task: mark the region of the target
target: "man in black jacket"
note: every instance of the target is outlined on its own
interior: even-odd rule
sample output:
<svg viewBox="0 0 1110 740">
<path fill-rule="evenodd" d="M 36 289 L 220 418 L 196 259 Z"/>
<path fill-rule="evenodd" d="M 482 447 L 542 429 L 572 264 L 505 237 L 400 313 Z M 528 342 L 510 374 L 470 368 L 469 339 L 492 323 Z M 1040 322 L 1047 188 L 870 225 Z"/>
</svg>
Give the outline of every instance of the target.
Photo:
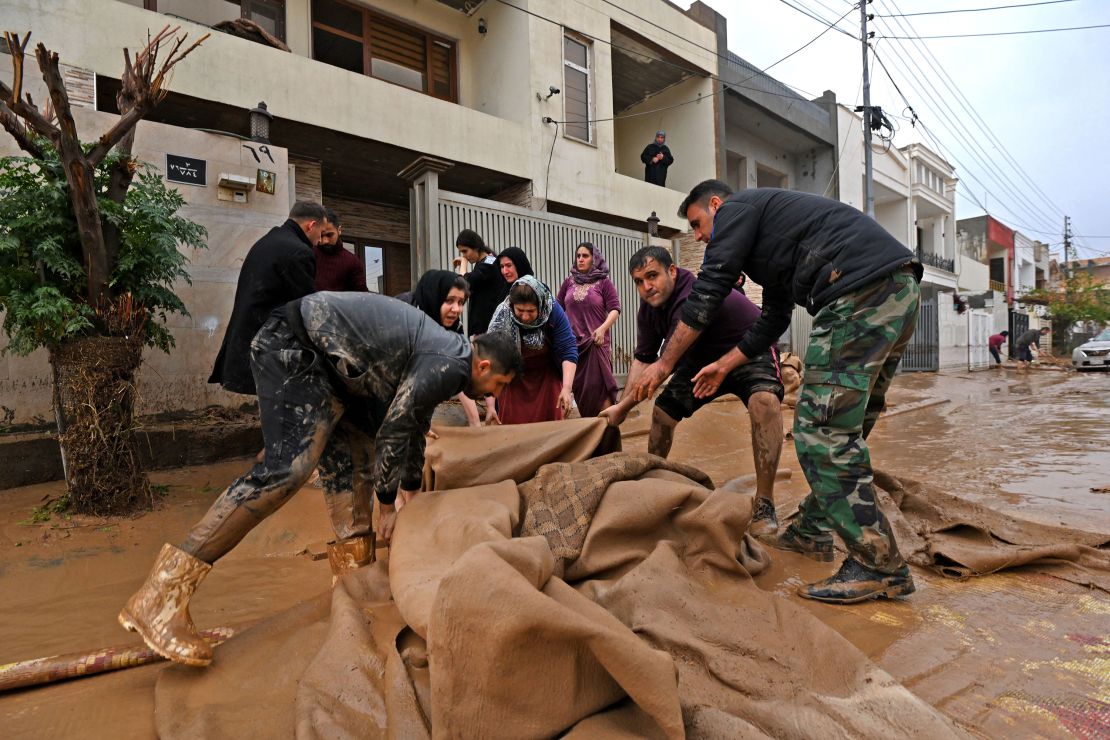
<svg viewBox="0 0 1110 740">
<path fill-rule="evenodd" d="M 274 308 L 315 291 L 315 256 L 313 250 L 327 224 L 325 207 L 310 201 L 296 201 L 285 223 L 272 229 L 251 247 L 240 270 L 233 309 L 208 383 L 219 383 L 226 391 L 255 396 L 255 381 L 251 374 L 249 356 L 251 340 Z"/>
<path fill-rule="evenodd" d="M 660 186 L 665 186 L 668 168 L 675 161 L 665 142 L 666 136 L 665 131 L 659 130 L 656 135 L 654 142 L 646 146 L 641 155 L 641 160 L 645 166 L 645 181 Z"/>
<path fill-rule="evenodd" d="M 470 290 L 468 305 L 468 334 L 472 336 L 486 332 L 495 309 L 508 295 L 509 287 L 500 272 L 492 249 L 485 244 L 481 236 L 473 230 L 465 229 L 458 234 L 456 246 L 461 256 L 472 266 L 466 277 Z"/>
<path fill-rule="evenodd" d="M 427 431 L 436 405 L 463 391 L 470 397 L 497 396 L 522 368 L 522 358 L 515 342 L 501 334 L 487 334 L 469 339 L 445 329 L 416 308 L 386 296 L 354 292 L 318 292 L 277 309 L 253 339 L 250 363 L 256 377 L 266 457 L 224 491 L 179 548 L 166 543 L 146 583 L 128 602 L 118 619 L 125 628 L 139 632 L 148 645 L 165 658 L 193 665 L 208 665 L 212 650 L 196 632 L 188 612 L 188 600 L 215 561 L 233 548 L 251 529 L 295 494 L 319 464 L 326 501 L 338 541 L 328 544 L 328 556 L 335 576 L 373 561 L 372 496 L 380 503 L 379 527 L 384 540 L 390 540 L 397 511 L 415 496 L 421 485 Z"/>
<path fill-rule="evenodd" d="M 635 390 L 639 397 L 650 397 L 688 347 L 711 322 L 742 271 L 763 286 L 762 316 L 733 349 L 695 375 L 695 397 L 711 396 L 731 370 L 766 351 L 788 327 L 794 304 L 805 306 L 815 318 L 805 358 L 805 372 L 795 414 L 794 443 L 811 491 L 800 507 L 799 516 L 772 544 L 829 562 L 833 558 L 832 530 L 839 534 L 852 553 L 833 577 L 798 589 L 803 597 L 834 603 L 852 603 L 872 598 L 912 594 L 914 583 L 887 521 L 875 503 L 870 456 L 865 440 L 883 408 L 886 392 L 916 324 L 922 269 L 909 250 L 866 215 L 845 204 L 819 196 L 769 188 L 747 190 L 733 195 L 725 183 L 711 179 L 696 186 L 679 208 L 699 239 L 707 243 L 702 269 L 685 304 L 681 321 L 660 359 L 644 372 Z"/>
</svg>

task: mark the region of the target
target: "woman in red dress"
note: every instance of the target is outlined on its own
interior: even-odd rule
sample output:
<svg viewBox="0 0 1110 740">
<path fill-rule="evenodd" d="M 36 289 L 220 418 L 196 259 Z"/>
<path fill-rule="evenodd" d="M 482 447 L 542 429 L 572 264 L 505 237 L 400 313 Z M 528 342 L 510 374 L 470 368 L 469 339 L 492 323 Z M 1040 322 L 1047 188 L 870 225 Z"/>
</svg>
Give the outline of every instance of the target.
<svg viewBox="0 0 1110 740">
<path fill-rule="evenodd" d="M 507 332 L 519 343 L 524 362 L 524 374 L 518 374 L 497 400 L 499 420 L 505 424 L 519 424 L 563 419 L 572 407 L 572 390 L 578 357 L 575 338 L 563 309 L 552 298 L 550 289 L 533 276 L 524 276 L 514 283 L 506 300 L 495 311 L 489 327 L 490 332 Z"/>
</svg>

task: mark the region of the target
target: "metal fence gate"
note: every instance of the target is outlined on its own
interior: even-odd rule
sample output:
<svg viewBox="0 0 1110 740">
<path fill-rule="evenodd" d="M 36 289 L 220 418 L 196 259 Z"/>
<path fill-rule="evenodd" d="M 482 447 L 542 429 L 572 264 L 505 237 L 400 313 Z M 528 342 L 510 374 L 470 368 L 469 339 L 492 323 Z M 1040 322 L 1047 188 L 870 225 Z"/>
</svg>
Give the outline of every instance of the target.
<svg viewBox="0 0 1110 740">
<path fill-rule="evenodd" d="M 907 372 L 920 371 L 935 371 L 939 369 L 939 322 L 937 298 L 922 299 L 916 328 L 901 360 L 900 369 Z"/>
<path fill-rule="evenodd" d="M 1029 329 L 1029 317 L 1026 313 L 1009 310 L 1009 332 L 1008 343 L 1009 355 L 1011 358 L 1015 357 L 1015 343 L 1020 336 Z"/>
<path fill-rule="evenodd" d="M 972 309 L 968 316 L 968 370 L 986 369 L 991 367 L 991 358 L 989 353 L 988 342 L 993 324 L 993 317 L 988 313 Z"/>
<path fill-rule="evenodd" d="M 635 317 L 640 300 L 626 269 L 630 257 L 647 243 L 647 234 L 540 211 L 535 211 L 470 196 L 440 191 L 438 210 L 439 233 L 432 266 L 450 270 L 456 256 L 455 237 L 464 228 L 476 230 L 495 252 L 510 246 L 520 247 L 526 252 L 538 278 L 556 292 L 569 273 L 576 246 L 582 242 L 591 242 L 602 251 L 610 268 L 610 277 L 618 292 L 622 305 L 622 314 L 612 329 L 613 367 L 615 375 L 628 374 L 636 339 Z M 651 243 L 673 251 L 671 240 L 652 238 Z"/>
</svg>

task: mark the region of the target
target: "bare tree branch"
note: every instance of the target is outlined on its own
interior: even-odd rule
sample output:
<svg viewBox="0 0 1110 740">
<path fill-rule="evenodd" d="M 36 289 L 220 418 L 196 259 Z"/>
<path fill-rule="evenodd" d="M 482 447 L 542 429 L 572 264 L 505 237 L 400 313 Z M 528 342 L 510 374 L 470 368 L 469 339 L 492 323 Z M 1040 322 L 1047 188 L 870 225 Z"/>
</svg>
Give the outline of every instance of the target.
<svg viewBox="0 0 1110 740">
<path fill-rule="evenodd" d="M 25 49 L 30 37 L 30 32 L 21 39 L 15 32 L 5 32 L 4 37 L 13 61 L 13 86 L 9 87 L 0 81 L 0 101 L 15 115 L 23 119 L 34 132 L 50 140 L 56 144 L 60 135 L 60 130 L 41 114 L 31 101 L 28 93 L 25 100 L 22 94 L 23 86 L 23 74 L 25 58 Z"/>
<path fill-rule="evenodd" d="M 148 42 L 145 48 L 136 54 L 132 64 L 125 49 L 125 68 L 121 80 L 121 94 L 126 90 L 126 98 L 132 106 L 126 111 L 121 108 L 121 117 L 110 129 L 103 134 L 88 155 L 89 162 L 94 167 L 99 164 L 113 147 L 169 93 L 165 86 L 167 76 L 174 66 L 202 44 L 211 35 L 207 33 L 182 52 L 181 48 L 189 35 L 176 36 L 178 29 L 166 26 Z M 158 54 L 161 46 L 171 39 L 173 44 L 167 57 L 158 65 Z"/>
<path fill-rule="evenodd" d="M 36 143 L 33 137 L 20 120 L 3 101 L 0 101 L 0 125 L 11 134 L 21 148 L 35 158 L 41 160 L 45 158 L 45 154 L 41 147 Z"/>
</svg>

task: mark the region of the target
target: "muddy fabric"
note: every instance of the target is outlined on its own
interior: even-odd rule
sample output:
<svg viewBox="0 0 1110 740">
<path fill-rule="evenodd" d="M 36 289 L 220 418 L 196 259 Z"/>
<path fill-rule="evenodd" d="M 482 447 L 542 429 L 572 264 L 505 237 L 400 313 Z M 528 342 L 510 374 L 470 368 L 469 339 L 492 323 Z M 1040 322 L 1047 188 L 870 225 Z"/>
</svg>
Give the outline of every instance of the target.
<svg viewBox="0 0 1110 740">
<path fill-rule="evenodd" d="M 456 472 L 456 490 L 422 493 L 400 511 L 389 560 L 344 576 L 336 590 L 264 622 L 218 650 L 213 666 L 202 671 L 173 666 L 160 678 L 156 698 L 156 720 L 162 737 L 280 736 L 321 737 L 777 737 L 957 737 L 952 725 L 793 601 L 759 590 L 750 577 L 768 566 L 768 554 L 746 535 L 753 497 L 727 488 L 714 491 L 644 456 L 613 456 L 549 473 L 539 466 L 548 502 L 609 481 L 561 578 L 556 574 L 557 560 L 545 536 L 512 536 L 531 513 L 516 485 L 508 481 L 464 487 Z M 515 456 L 540 456 L 525 443 L 507 448 Z M 647 472 L 621 481 L 638 467 Z"/>
<path fill-rule="evenodd" d="M 274 316 L 261 328 L 252 345 L 252 364 L 257 386 L 264 443 L 264 460 L 227 488 L 187 536 L 180 549 L 210 564 L 229 552 L 256 525 L 279 508 L 302 487 L 315 467 L 319 465 L 325 498 L 338 539 L 368 535 L 372 530 L 372 476 L 375 457 L 373 433 L 384 412 L 384 406 L 339 396 L 319 356 L 302 345 L 282 319 Z"/>
<path fill-rule="evenodd" d="M 533 477 L 541 466 L 550 461 L 576 462 L 621 450 L 620 429 L 610 429 L 603 418 L 581 418 L 561 421 L 511 426 L 489 426 L 477 428 L 451 427 L 435 428 L 439 438 L 428 443 L 425 459 L 423 490 L 446 490 L 507 480 L 521 483 Z"/>
<path fill-rule="evenodd" d="M 712 480 L 698 469 L 651 455 L 617 453 L 579 463 L 554 463 L 542 466 L 534 478 L 519 486 L 519 490 L 527 512 L 520 533 L 522 537 L 537 535 L 544 537 L 556 561 L 555 574 L 562 577 L 565 563 L 578 557 L 597 508 L 608 487 L 616 482 L 638 478 L 650 470 L 661 469 L 676 472 L 708 488 L 713 489 Z"/>
<path fill-rule="evenodd" d="M 829 530 L 837 531 L 852 554 L 869 568 L 892 575 L 905 566 L 888 522 L 876 503 L 867 438 L 885 404 L 885 394 L 916 325 L 920 292 L 915 276 L 907 267 L 833 301 L 816 315 L 805 357 L 805 377 L 798 399 L 793 432 L 798 459 L 812 490 L 799 507 L 799 519 L 790 526 L 803 536 L 816 537 Z"/>
<path fill-rule="evenodd" d="M 1086 532 L 1067 527 L 1042 524 L 1003 513 L 918 482 L 875 471 L 875 482 L 891 497 L 886 508 L 908 561 L 953 578 L 980 576 L 1006 569 L 1028 566 L 1068 581 L 1110 592 L 1110 537 L 1104 533 Z"/>
<path fill-rule="evenodd" d="M 787 352 L 780 356 L 780 368 L 784 390 L 783 405 L 793 409 L 797 403 L 797 394 L 801 387 L 803 367 L 802 359 L 798 355 Z"/>
</svg>

